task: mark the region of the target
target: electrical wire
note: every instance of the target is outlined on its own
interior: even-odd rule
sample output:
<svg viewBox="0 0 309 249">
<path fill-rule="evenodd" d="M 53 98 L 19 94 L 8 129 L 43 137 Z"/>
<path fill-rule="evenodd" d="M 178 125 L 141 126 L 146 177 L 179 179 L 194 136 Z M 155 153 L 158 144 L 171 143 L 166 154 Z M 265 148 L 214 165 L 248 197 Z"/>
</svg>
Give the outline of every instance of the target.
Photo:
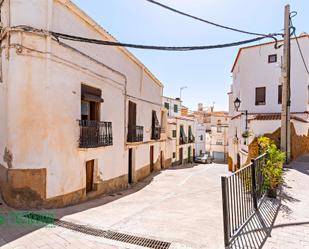
<svg viewBox="0 0 309 249">
<path fill-rule="evenodd" d="M 212 45 L 200 46 L 183 46 L 179 47 L 163 46 L 143 45 L 124 43 L 109 41 L 93 39 L 66 34 L 38 29 L 28 26 L 21 25 L 13 28 L 15 28 L 30 32 L 35 32 L 40 33 L 46 35 L 52 35 L 59 43 L 59 39 L 63 39 L 68 40 L 80 42 L 89 43 L 108 46 L 121 47 L 125 47 L 141 49 L 155 50 L 168 51 L 184 51 L 205 50 L 223 48 L 238 46 L 259 41 L 265 39 L 269 38 L 274 39 L 277 45 L 277 39 L 272 36 L 262 36 L 251 39 L 240 41 L 229 43 Z"/>
<path fill-rule="evenodd" d="M 164 8 L 171 11 L 187 17 L 203 22 L 214 26 L 232 31 L 233 31 L 246 34 L 258 36 L 263 36 L 267 37 L 272 36 L 281 36 L 284 34 L 280 33 L 267 34 L 252 32 L 243 30 L 218 24 L 189 14 L 176 9 L 168 6 L 156 1 L 152 0 L 145 0 L 148 2 Z"/>
<path fill-rule="evenodd" d="M 309 76 L 309 69 L 306 63 L 305 58 L 300 45 L 298 38 L 296 34 L 296 29 L 293 25 L 292 18 L 296 16 L 297 14 L 298 13 L 294 11 L 290 13 L 294 16 L 290 15 L 290 21 L 293 29 L 292 34 L 293 35 L 294 35 L 297 45 L 300 55 L 306 71 Z"/>
</svg>

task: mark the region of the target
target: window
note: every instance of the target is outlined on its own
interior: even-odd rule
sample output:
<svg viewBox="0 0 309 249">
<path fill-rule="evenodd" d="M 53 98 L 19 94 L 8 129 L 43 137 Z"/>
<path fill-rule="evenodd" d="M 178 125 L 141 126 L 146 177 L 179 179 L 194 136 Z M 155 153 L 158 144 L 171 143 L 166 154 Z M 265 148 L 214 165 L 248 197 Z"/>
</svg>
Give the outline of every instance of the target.
<svg viewBox="0 0 309 249">
<path fill-rule="evenodd" d="M 174 112 L 177 113 L 178 113 L 178 105 L 175 104 L 174 107 Z"/>
<path fill-rule="evenodd" d="M 172 133 L 172 137 L 175 138 L 177 137 L 177 133 L 176 130 L 173 130 Z"/>
<path fill-rule="evenodd" d="M 277 62 L 277 54 L 271 54 L 273 55 L 269 55 L 268 58 L 268 63 L 273 63 Z"/>
<path fill-rule="evenodd" d="M 256 93 L 255 100 L 255 105 L 265 105 L 266 103 L 266 87 L 257 87 L 255 93 Z"/>
<path fill-rule="evenodd" d="M 278 104 L 282 104 L 282 85 L 279 85 L 278 88 Z"/>
<path fill-rule="evenodd" d="M 202 155 L 203 153 L 203 151 L 201 149 L 199 154 Z"/>
<path fill-rule="evenodd" d="M 176 157 L 176 153 L 174 151 L 173 153 L 173 159 L 177 158 Z"/>
<path fill-rule="evenodd" d="M 200 135 L 200 141 L 203 141 L 203 135 Z"/>
<path fill-rule="evenodd" d="M 165 102 L 164 105 L 165 108 L 169 110 L 169 103 Z"/>
<path fill-rule="evenodd" d="M 223 145 L 223 141 L 221 140 L 217 140 L 216 143 L 216 145 Z"/>
<path fill-rule="evenodd" d="M 222 133 L 222 126 L 219 126 L 218 124 L 217 129 L 217 133 Z"/>
<path fill-rule="evenodd" d="M 101 98 L 101 90 L 99 89 L 84 85 L 82 85 L 81 88 L 81 120 L 87 120 L 100 121 L 100 111 L 101 103 L 105 101 Z"/>
</svg>

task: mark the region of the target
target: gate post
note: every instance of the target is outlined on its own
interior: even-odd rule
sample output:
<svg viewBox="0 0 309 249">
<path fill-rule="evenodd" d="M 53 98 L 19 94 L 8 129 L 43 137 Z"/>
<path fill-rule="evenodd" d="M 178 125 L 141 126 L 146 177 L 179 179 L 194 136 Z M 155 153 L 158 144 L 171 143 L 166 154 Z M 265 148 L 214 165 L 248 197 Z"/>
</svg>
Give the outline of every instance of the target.
<svg viewBox="0 0 309 249">
<path fill-rule="evenodd" d="M 251 173 L 252 189 L 252 195 L 254 207 L 255 210 L 259 209 L 258 208 L 257 202 L 256 189 L 256 160 L 254 159 L 250 161 L 252 162 L 251 165 Z"/>
<path fill-rule="evenodd" d="M 223 218 L 224 236 L 224 243 L 226 247 L 229 245 L 229 218 L 228 207 L 228 203 L 227 184 L 227 178 L 223 176 L 221 178 L 222 200 L 223 212 Z"/>
</svg>

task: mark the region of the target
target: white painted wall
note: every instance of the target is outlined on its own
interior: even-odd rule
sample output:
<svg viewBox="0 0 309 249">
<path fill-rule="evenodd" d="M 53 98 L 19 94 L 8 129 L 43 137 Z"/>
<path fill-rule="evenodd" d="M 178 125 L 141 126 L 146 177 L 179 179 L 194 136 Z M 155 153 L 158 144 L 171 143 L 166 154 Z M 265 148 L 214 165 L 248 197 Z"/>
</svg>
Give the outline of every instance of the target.
<svg viewBox="0 0 309 249">
<path fill-rule="evenodd" d="M 32 34 L 22 34 L 13 32 L 10 43 L 41 51 L 35 52 L 25 49 L 16 53 L 16 48 L 11 48 L 9 60 L 3 59 L 4 77 L 4 83 L 0 83 L 0 164 L 2 159 L 3 148 L 7 146 L 13 153 L 13 168 L 25 169 L 47 168 L 47 198 L 61 195 L 81 189 L 85 187 L 85 161 L 95 159 L 98 164 L 98 174 L 101 180 L 107 180 L 127 174 L 128 157 L 126 147 L 127 109 L 126 90 L 129 99 L 137 103 L 137 125 L 144 126 L 144 141 L 150 141 L 152 109 L 156 111 L 160 121 L 162 86 L 137 60 L 122 49 L 72 42 L 65 42 L 88 56 L 85 56 L 70 48 L 61 46 L 55 41 Z M 11 26 L 29 25 L 39 28 L 50 29 L 60 32 L 101 39 L 110 39 L 109 34 L 100 33 L 97 26 L 92 26 L 91 20 L 86 21 L 81 18 L 83 14 L 77 10 L 72 10 L 60 2 L 70 5 L 70 1 L 35 0 L 23 1 L 11 0 Z M 104 102 L 101 108 L 101 120 L 113 122 L 113 132 L 114 146 L 94 149 L 78 149 L 79 128 L 77 120 L 80 120 L 81 84 L 85 84 L 101 89 Z M 136 160 L 136 169 L 149 165 L 150 144 L 142 144 L 137 147 L 135 156 Z M 155 149 L 155 160 L 157 160 L 160 150 L 160 142 L 153 142 Z M 5 26 L 9 25 L 8 11 L 3 11 L 3 22 Z M 6 101 L 4 87 L 8 85 Z M 6 105 L 8 110 L 6 115 L 5 109 Z M 2 45 L 7 46 L 4 41 Z"/>
<path fill-rule="evenodd" d="M 198 124 L 196 127 L 195 143 L 195 147 L 196 149 L 195 154 L 196 156 L 200 155 L 200 152 L 205 153 L 206 153 L 206 140 L 207 142 L 206 133 L 206 125 L 204 124 Z"/>
<path fill-rule="evenodd" d="M 164 108 L 166 102 L 167 103 L 169 104 L 168 116 L 171 117 L 180 117 L 181 115 L 181 102 L 182 104 L 181 100 L 169 98 L 170 97 L 163 97 L 163 103 L 162 103 Z M 176 112 L 174 111 L 174 107 L 175 105 L 177 106 L 177 110 L 179 110 Z"/>
</svg>

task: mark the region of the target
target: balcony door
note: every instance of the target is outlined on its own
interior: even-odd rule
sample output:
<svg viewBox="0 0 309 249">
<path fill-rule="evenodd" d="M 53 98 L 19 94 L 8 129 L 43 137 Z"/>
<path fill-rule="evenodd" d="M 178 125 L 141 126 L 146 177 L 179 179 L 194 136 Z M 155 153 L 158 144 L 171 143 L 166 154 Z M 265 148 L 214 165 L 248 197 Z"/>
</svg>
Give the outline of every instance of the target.
<svg viewBox="0 0 309 249">
<path fill-rule="evenodd" d="M 129 101 L 128 119 L 128 141 L 133 141 L 136 139 L 134 139 L 136 135 L 136 103 Z"/>
<path fill-rule="evenodd" d="M 100 120 L 100 112 L 101 104 L 104 100 L 101 98 L 101 94 L 102 94 L 100 89 L 93 88 L 89 86 L 83 85 L 81 87 L 81 120 L 101 121 Z"/>
</svg>

